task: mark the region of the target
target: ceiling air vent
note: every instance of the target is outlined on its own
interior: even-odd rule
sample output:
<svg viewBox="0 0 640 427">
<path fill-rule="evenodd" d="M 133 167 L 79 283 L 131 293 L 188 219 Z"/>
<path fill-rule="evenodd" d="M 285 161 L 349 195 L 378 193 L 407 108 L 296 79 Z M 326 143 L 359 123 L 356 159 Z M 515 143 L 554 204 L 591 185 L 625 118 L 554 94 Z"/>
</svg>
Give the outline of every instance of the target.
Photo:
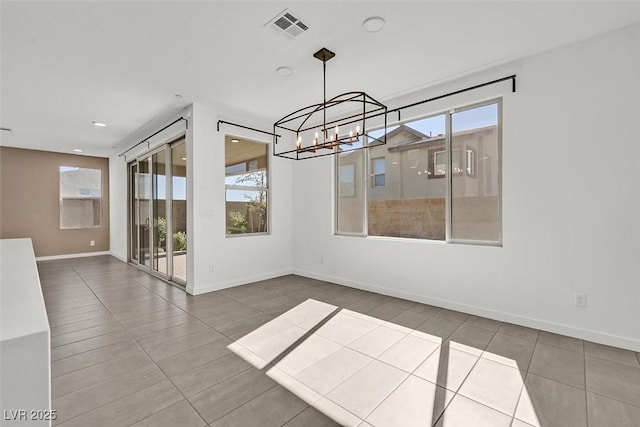
<svg viewBox="0 0 640 427">
<path fill-rule="evenodd" d="M 290 38 L 295 38 L 309 29 L 308 25 L 301 20 L 297 14 L 288 9 L 285 9 L 265 25 L 275 29 L 278 34 L 282 34 Z"/>
</svg>

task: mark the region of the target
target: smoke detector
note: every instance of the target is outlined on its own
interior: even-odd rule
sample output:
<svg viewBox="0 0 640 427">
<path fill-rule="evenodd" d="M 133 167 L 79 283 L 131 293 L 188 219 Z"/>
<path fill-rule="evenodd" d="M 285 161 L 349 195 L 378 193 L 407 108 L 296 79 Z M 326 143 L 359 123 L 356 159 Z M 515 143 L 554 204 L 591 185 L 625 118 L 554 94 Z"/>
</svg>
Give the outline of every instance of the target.
<svg viewBox="0 0 640 427">
<path fill-rule="evenodd" d="M 291 39 L 296 37 L 307 31 L 310 27 L 299 17 L 300 16 L 289 9 L 285 9 L 277 15 L 265 25 L 274 29 L 278 34 L 282 34 Z"/>
</svg>

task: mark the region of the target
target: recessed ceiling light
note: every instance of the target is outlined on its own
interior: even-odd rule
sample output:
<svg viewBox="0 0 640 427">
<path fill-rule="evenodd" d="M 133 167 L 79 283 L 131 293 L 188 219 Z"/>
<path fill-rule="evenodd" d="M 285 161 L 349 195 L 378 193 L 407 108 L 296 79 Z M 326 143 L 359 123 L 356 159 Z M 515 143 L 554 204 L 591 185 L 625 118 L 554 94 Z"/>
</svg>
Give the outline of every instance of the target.
<svg viewBox="0 0 640 427">
<path fill-rule="evenodd" d="M 281 66 L 276 69 L 276 71 L 279 75 L 284 77 L 288 77 L 292 76 L 294 72 L 293 68 L 286 66 Z"/>
<path fill-rule="evenodd" d="M 100 127 L 106 127 L 106 124 L 100 122 L 94 121 L 93 120 L 93 125 Z"/>
<path fill-rule="evenodd" d="M 231 142 L 234 143 L 238 143 L 241 142 L 237 139 L 231 139 Z"/>
<path fill-rule="evenodd" d="M 186 157 L 181 157 L 181 160 L 186 161 Z"/>
<path fill-rule="evenodd" d="M 73 149 L 73 151 L 79 153 L 83 152 L 83 150 L 81 149 Z"/>
<path fill-rule="evenodd" d="M 385 27 L 385 22 L 384 18 L 377 16 L 366 18 L 362 25 L 364 29 L 368 32 L 373 33 L 381 31 Z"/>
</svg>

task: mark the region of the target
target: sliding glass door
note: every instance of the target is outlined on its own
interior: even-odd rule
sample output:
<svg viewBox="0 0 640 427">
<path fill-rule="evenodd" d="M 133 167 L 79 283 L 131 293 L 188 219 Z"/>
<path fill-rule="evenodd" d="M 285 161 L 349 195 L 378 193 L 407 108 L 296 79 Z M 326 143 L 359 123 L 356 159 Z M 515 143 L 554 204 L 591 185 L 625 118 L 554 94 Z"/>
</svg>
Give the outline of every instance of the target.
<svg viewBox="0 0 640 427">
<path fill-rule="evenodd" d="M 139 249 L 138 245 L 139 239 L 139 223 L 138 219 L 139 207 L 139 198 L 137 192 L 137 187 L 136 182 L 138 178 L 138 163 L 136 161 L 129 164 L 129 174 L 128 178 L 129 182 L 129 218 L 129 255 L 130 261 L 137 263 L 139 258 Z"/>
<path fill-rule="evenodd" d="M 166 166 L 166 150 L 162 150 L 152 155 L 152 188 L 153 196 L 152 200 L 153 230 L 152 236 L 153 250 L 153 270 L 163 275 L 168 275 L 167 264 L 167 217 L 166 176 L 165 172 Z"/>
<path fill-rule="evenodd" d="M 138 198 L 137 202 L 138 206 L 138 227 L 139 257 L 138 262 L 146 267 L 151 267 L 150 241 L 151 237 L 150 231 L 151 225 L 151 189 L 150 164 L 150 158 L 146 157 L 138 161 L 138 172 L 136 181 Z"/>
<path fill-rule="evenodd" d="M 129 261 L 158 276 L 186 286 L 187 245 L 186 210 L 187 206 L 186 191 L 186 145 L 183 137 L 138 158 L 129 164 Z"/>
<path fill-rule="evenodd" d="M 187 236 L 187 205 L 186 144 L 182 141 L 178 141 L 171 146 L 172 170 L 171 191 L 172 233 L 172 269 L 174 281 L 186 283 Z"/>
</svg>

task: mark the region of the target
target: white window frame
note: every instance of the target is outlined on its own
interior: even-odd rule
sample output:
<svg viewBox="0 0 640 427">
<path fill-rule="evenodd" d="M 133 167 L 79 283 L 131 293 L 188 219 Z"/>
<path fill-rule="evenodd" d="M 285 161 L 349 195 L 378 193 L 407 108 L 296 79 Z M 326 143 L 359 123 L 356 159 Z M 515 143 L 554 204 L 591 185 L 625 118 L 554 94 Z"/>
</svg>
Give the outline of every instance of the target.
<svg viewBox="0 0 640 427">
<path fill-rule="evenodd" d="M 453 114 L 493 104 L 497 105 L 498 156 L 499 160 L 497 175 L 499 214 L 500 221 L 499 234 L 497 241 L 452 239 L 452 179 L 455 174 L 450 172 L 447 178 L 447 188 L 445 200 L 446 209 L 445 224 L 445 241 L 428 239 L 382 236 L 368 236 L 368 212 L 369 190 L 374 188 L 375 181 L 369 186 L 365 177 L 375 178 L 367 169 L 363 174 L 365 178 L 364 186 L 366 190 L 363 199 L 364 206 L 363 223 L 363 233 L 353 233 L 341 232 L 337 229 L 338 203 L 339 198 L 333 198 L 336 202 L 334 209 L 334 234 L 340 236 L 398 240 L 408 240 L 422 242 L 431 242 L 502 247 L 503 237 L 502 175 L 503 100 L 501 96 L 483 101 L 445 110 L 435 113 L 415 117 L 392 124 L 395 126 L 445 114 L 445 141 L 446 163 L 450 164 L 449 155 L 452 151 L 452 127 L 451 118 Z M 464 174 L 471 177 L 475 177 L 475 151 L 462 147 L 456 149 L 461 153 L 458 155 L 462 168 L 456 175 Z M 363 167 L 373 170 L 372 161 L 383 157 L 377 157 L 371 160 L 369 150 L 366 150 Z M 334 161 L 334 177 L 338 178 L 339 153 Z M 468 164 L 468 158 L 470 150 L 473 157 L 472 173 L 469 173 Z M 436 167 L 435 156 L 440 150 L 434 154 L 434 175 Z M 460 158 L 464 150 L 464 157 Z"/>
<path fill-rule="evenodd" d="M 102 169 L 73 166 L 60 165 L 58 169 L 59 173 L 59 223 L 60 229 L 93 229 L 102 227 L 103 219 L 104 200 L 103 199 L 103 173 Z M 63 168 L 67 168 L 81 170 L 89 170 L 98 172 L 100 176 L 99 180 L 100 184 L 100 196 L 90 195 L 85 196 L 80 194 L 76 196 L 64 196 L 61 194 L 62 178 Z M 64 205 L 66 200 L 92 201 L 93 205 L 97 200 L 99 203 L 98 224 L 90 225 L 82 225 L 74 226 L 64 225 Z"/>
<path fill-rule="evenodd" d="M 248 173 L 262 170 L 266 170 L 266 186 L 245 186 L 225 184 L 224 198 L 225 206 L 225 237 L 230 238 L 269 235 L 271 234 L 271 189 L 271 154 L 270 143 L 240 136 L 225 135 L 231 138 L 239 138 L 252 143 L 265 145 L 265 168 L 259 170 L 256 164 L 256 169 L 251 169 L 253 161 L 246 163 L 245 171 L 231 175 L 226 175 L 226 165 L 225 170 L 224 179 L 230 176 L 243 175 Z M 262 232 L 252 232 L 232 234 L 227 234 L 226 219 L 228 214 L 227 209 L 227 190 L 254 191 L 262 191 L 266 193 L 266 231 Z M 232 167 L 241 163 L 238 163 L 227 167 Z M 225 148 L 225 162 L 226 160 L 226 146 Z"/>
</svg>

